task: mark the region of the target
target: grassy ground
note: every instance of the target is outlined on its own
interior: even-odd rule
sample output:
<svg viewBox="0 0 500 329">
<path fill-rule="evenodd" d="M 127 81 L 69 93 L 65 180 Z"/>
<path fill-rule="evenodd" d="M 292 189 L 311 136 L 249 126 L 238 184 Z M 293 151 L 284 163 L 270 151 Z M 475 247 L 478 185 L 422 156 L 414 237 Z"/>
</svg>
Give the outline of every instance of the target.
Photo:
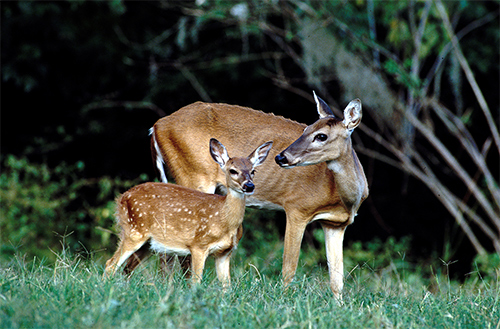
<svg viewBox="0 0 500 329">
<path fill-rule="evenodd" d="M 355 266 L 347 269 L 343 303 L 336 302 L 327 285 L 326 269 L 317 267 L 301 268 L 292 286 L 285 291 L 274 269 L 262 269 L 236 257 L 232 271 L 234 284 L 225 292 L 214 278 L 213 264 L 209 264 L 202 285 L 192 286 L 179 274 L 167 281 L 157 270 L 154 256 L 128 279 L 121 275 L 102 280 L 103 260 L 80 260 L 61 251 L 57 263 L 50 265 L 17 257 L 0 267 L 0 327 L 5 328 L 267 328 L 500 328 L 500 284 L 497 279 L 487 282 L 475 276 L 460 284 L 440 274 L 426 280 L 419 275 L 394 263 L 384 268 L 375 270 L 366 266 Z"/>
</svg>

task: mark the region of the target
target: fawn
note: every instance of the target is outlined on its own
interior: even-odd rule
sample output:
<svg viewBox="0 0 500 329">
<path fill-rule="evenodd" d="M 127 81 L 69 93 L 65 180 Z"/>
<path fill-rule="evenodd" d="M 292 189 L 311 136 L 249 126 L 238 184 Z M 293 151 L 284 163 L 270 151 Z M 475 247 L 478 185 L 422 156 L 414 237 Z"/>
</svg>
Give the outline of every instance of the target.
<svg viewBox="0 0 500 329">
<path fill-rule="evenodd" d="M 218 141 L 212 138 L 209 143 L 211 156 L 220 166 L 225 174 L 227 190 L 227 195 L 208 194 L 192 189 L 169 183 L 144 183 L 130 189 L 117 199 L 117 220 L 121 230 L 120 241 L 114 256 L 106 262 L 105 274 L 111 274 L 150 239 L 152 249 L 160 253 L 180 255 L 191 255 L 191 267 L 194 282 L 201 281 L 206 258 L 210 255 L 215 255 L 217 277 L 226 287 L 230 282 L 230 255 L 237 245 L 242 235 L 242 224 L 245 208 L 245 196 L 254 192 L 255 186 L 253 182 L 256 167 L 264 162 L 272 146 L 272 141 L 267 142 L 258 147 L 247 157 L 238 157 L 230 158 L 225 147 Z"/>
</svg>

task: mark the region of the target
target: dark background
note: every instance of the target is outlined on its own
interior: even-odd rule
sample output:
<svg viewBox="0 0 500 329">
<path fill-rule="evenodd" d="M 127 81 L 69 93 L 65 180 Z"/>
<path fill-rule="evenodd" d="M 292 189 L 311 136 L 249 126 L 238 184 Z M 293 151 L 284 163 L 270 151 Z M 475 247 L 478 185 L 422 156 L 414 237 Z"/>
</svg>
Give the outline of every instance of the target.
<svg viewBox="0 0 500 329">
<path fill-rule="evenodd" d="M 77 175 L 88 180 L 110 177 L 133 180 L 145 173 L 150 181 L 156 177 L 149 149 L 148 129 L 162 116 L 203 98 L 187 75 L 179 69 L 179 63 L 188 68 L 212 101 L 247 106 L 310 124 L 318 118 L 311 96 L 314 86 L 309 84 L 301 67 L 290 57 L 280 58 L 281 68 L 292 81 L 294 87 L 309 96 L 283 88 L 268 74 L 274 64 L 273 60 L 263 56 L 254 60 L 244 60 L 244 46 L 252 55 L 283 50 L 267 33 L 251 33 L 244 42 L 238 25 L 228 11 L 235 2 L 214 2 L 202 7 L 192 2 L 90 2 L 2 2 L 1 59 L 2 71 L 1 102 L 1 163 L 3 172 L 8 154 L 26 158 L 31 163 L 45 163 L 50 169 L 62 164 L 84 163 L 84 168 Z M 476 253 L 449 213 L 423 183 L 404 172 L 359 152 L 370 186 L 370 196 L 361 207 L 355 222 L 346 232 L 345 245 L 355 240 L 368 241 L 379 238 L 411 236 L 411 256 L 416 258 L 443 257 L 444 261 L 459 261 L 450 267 L 460 277 L 470 270 L 472 260 Z M 491 65 L 485 70 L 473 68 L 498 123 L 498 54 L 498 39 L 481 41 Z M 344 109 L 342 84 L 333 77 L 326 85 L 330 96 L 338 103 L 330 105 Z M 468 10 L 498 12 L 498 2 L 468 2 Z M 378 109 L 364 106 L 363 123 L 374 130 L 379 129 L 372 116 Z M 364 147 L 377 149 L 377 144 L 363 133 L 356 131 L 355 147 L 361 143 Z M 208 6 L 213 10 L 196 27 L 192 12 Z M 451 106 L 455 100 L 450 85 L 444 85 L 441 96 L 443 103 Z M 478 108 L 470 88 L 463 87 L 463 103 L 469 107 Z M 266 18 L 272 24 L 282 27 L 289 23 L 275 12 L 268 12 Z M 488 27 L 473 33 L 465 42 L 485 37 L 498 20 L 498 16 Z M 479 141 L 488 135 L 485 124 L 469 127 Z M 312 233 L 317 227 L 314 223 L 305 235 L 305 242 L 318 248 L 319 244 Z M 217 59 L 226 60 L 228 55 L 241 56 L 241 60 L 234 63 L 213 64 Z M 82 189 L 77 199 L 91 200 L 96 191 Z M 284 213 L 278 213 L 276 223 L 282 235 L 284 231 Z M 391 32 L 382 23 L 377 31 L 381 40 Z M 464 26 L 473 19 L 462 15 L 457 27 Z M 498 167 L 498 154 L 489 160 L 492 168 Z M 83 221 L 86 225 L 93 225 L 92 215 L 86 215 Z M 387 20 L 381 7 L 377 12 L 379 21 Z M 290 47 L 300 55 L 300 47 L 291 42 Z M 189 35 L 179 42 L 181 32 Z M 396 80 L 388 82 L 397 90 Z M 492 169 L 498 182 L 498 169 Z M 80 202 L 74 201 L 70 207 L 77 207 Z M 363 25 L 353 19 L 353 26 Z M 1 233 L 4 242 L 10 238 Z M 342 17 L 348 25 L 350 17 Z M 457 182 L 457 189 L 466 189 Z M 3 207 L 9 207 L 4 198 Z M 182 23 L 183 16 L 190 19 Z"/>
</svg>

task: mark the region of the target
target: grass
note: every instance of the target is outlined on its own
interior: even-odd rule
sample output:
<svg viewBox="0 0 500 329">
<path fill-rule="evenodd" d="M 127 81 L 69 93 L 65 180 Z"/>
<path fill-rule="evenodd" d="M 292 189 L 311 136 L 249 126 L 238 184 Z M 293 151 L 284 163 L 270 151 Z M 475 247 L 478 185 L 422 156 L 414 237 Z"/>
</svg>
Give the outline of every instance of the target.
<svg viewBox="0 0 500 329">
<path fill-rule="evenodd" d="M 317 267 L 301 268 L 290 288 L 285 291 L 274 268 L 259 270 L 259 266 L 250 265 L 237 256 L 232 268 L 233 285 L 225 292 L 214 277 L 213 264 L 208 264 L 203 284 L 191 286 L 179 273 L 167 280 L 157 269 L 155 257 L 151 258 L 128 279 L 121 275 L 103 279 L 103 260 L 82 260 L 63 251 L 59 253 L 57 263 L 49 265 L 35 259 L 28 261 L 18 256 L 0 267 L 0 327 L 5 328 L 268 328 L 500 328 L 500 285 L 497 279 L 487 282 L 476 275 L 461 284 L 439 274 L 426 280 L 419 274 L 395 263 L 379 270 L 357 265 L 351 268 L 345 281 L 344 299 L 342 303 L 337 302 L 328 288 L 326 269 Z"/>
</svg>

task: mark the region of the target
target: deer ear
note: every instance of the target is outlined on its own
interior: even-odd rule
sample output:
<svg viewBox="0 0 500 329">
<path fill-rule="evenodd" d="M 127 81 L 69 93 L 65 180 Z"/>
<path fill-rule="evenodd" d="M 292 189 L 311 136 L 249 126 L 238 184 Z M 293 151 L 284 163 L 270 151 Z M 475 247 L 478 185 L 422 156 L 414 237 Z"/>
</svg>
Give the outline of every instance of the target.
<svg viewBox="0 0 500 329">
<path fill-rule="evenodd" d="M 330 108 L 322 99 L 318 97 L 314 91 L 313 92 L 314 98 L 317 106 L 317 110 L 320 117 L 321 118 L 327 117 L 330 116 L 334 116 L 334 114 L 332 110 Z"/>
<path fill-rule="evenodd" d="M 217 140 L 211 137 L 210 142 L 210 153 L 213 159 L 223 168 L 229 159 L 229 157 L 226 148 Z"/>
<path fill-rule="evenodd" d="M 266 142 L 260 146 L 250 154 L 248 158 L 254 167 L 261 165 L 266 159 L 271 148 L 273 144 L 273 142 L 271 141 L 267 141 L 269 142 Z"/>
<path fill-rule="evenodd" d="M 362 116 L 362 104 L 360 99 L 353 99 L 347 106 L 344 111 L 344 118 L 343 123 L 347 129 L 351 131 L 357 127 L 360 124 Z"/>
</svg>

